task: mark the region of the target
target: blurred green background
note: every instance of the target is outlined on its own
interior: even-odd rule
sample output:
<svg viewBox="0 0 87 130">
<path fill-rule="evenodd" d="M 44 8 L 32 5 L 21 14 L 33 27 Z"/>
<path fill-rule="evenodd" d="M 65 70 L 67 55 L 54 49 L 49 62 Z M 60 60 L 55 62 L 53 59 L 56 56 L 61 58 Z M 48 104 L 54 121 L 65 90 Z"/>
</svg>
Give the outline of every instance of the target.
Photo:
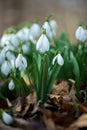
<svg viewBox="0 0 87 130">
<path fill-rule="evenodd" d="M 69 34 L 70 35 L 70 39 L 73 40 L 74 38 L 74 33 L 80 21 L 81 22 L 87 22 L 87 0 L 0 0 L 0 36 L 1 36 L 3 31 L 7 28 L 12 25 L 14 25 L 18 24 L 27 20 L 33 20 L 38 19 L 42 21 L 44 21 L 44 18 L 49 15 L 51 14 L 55 14 L 56 16 L 56 20 L 59 26 L 58 31 L 61 32 L 62 30 L 66 30 Z"/>
</svg>

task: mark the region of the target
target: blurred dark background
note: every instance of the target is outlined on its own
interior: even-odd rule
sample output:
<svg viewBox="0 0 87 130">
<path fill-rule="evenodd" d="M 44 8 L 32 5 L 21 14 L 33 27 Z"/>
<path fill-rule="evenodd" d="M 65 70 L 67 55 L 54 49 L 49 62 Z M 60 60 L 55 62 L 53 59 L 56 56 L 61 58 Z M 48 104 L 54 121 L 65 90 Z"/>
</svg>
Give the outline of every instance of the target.
<svg viewBox="0 0 87 130">
<path fill-rule="evenodd" d="M 12 25 L 16 25 L 27 20 L 33 20 L 38 19 L 44 21 L 45 17 L 51 14 L 55 14 L 56 16 L 56 21 L 58 22 L 59 28 L 59 32 L 64 29 L 65 30 L 69 33 L 71 39 L 75 38 L 74 37 L 74 33 L 80 21 L 85 22 L 86 24 L 87 20 L 87 0 L 0 0 L 0 37 L 2 33 L 6 28 L 7 28 Z"/>
</svg>

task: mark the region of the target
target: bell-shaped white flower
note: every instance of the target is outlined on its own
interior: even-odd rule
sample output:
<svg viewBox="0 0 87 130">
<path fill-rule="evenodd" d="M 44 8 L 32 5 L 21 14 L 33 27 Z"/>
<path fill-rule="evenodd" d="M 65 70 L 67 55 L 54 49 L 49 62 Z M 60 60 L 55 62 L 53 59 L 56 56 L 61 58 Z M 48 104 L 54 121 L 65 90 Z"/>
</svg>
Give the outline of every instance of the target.
<svg viewBox="0 0 87 130">
<path fill-rule="evenodd" d="M 49 23 L 52 29 L 52 30 L 56 32 L 56 31 L 58 27 L 58 26 L 55 20 L 50 20 L 50 22 Z"/>
<path fill-rule="evenodd" d="M 80 42 L 85 42 L 87 39 L 87 30 L 80 26 L 79 26 L 76 31 L 75 35 L 77 40 L 82 41 Z"/>
<path fill-rule="evenodd" d="M 2 115 L 2 119 L 4 123 L 8 125 L 12 124 L 13 120 L 12 116 L 9 114 L 5 112 L 3 112 Z"/>
<path fill-rule="evenodd" d="M 15 64 L 16 68 L 18 68 L 21 72 L 21 70 L 25 70 L 27 66 L 27 61 L 25 57 L 24 58 L 22 54 L 18 54 L 17 59 L 16 57 Z"/>
<path fill-rule="evenodd" d="M 5 53 L 7 59 L 10 61 L 10 60 L 14 60 L 15 62 L 16 57 L 15 56 L 12 52 L 8 51 Z"/>
<path fill-rule="evenodd" d="M 65 63 L 64 62 L 62 55 L 61 57 L 61 54 L 57 54 L 53 59 L 52 63 L 54 66 L 54 64 L 57 59 L 57 63 L 61 66 Z"/>
<path fill-rule="evenodd" d="M 50 44 L 45 34 L 42 34 L 37 42 L 36 46 L 36 50 L 37 50 L 41 53 L 46 53 L 44 52 L 49 51 Z"/>
<path fill-rule="evenodd" d="M 19 43 L 19 40 L 17 36 L 15 35 L 17 34 L 10 34 L 9 37 L 9 41 L 14 47 L 18 47 Z"/>
<path fill-rule="evenodd" d="M 24 54 L 29 54 L 30 50 L 29 45 L 25 44 L 23 46 L 22 44 L 22 49 Z"/>
<path fill-rule="evenodd" d="M 16 34 L 18 38 L 22 41 L 28 41 L 29 40 L 30 30 L 28 28 L 24 28 L 20 30 L 16 33 Z"/>
<path fill-rule="evenodd" d="M 10 81 L 8 86 L 9 90 L 13 90 L 15 87 L 15 85 L 12 79 L 11 81 Z"/>
<path fill-rule="evenodd" d="M 9 35 L 5 34 L 1 37 L 0 46 L 3 47 L 4 47 L 4 46 L 9 44 Z"/>
<path fill-rule="evenodd" d="M 11 65 L 9 61 L 4 61 L 2 65 L 1 66 L 1 72 L 6 76 L 10 73 L 11 69 Z"/>
<path fill-rule="evenodd" d="M 40 36 L 41 32 L 41 28 L 39 24 L 36 23 L 32 25 L 30 29 L 30 32 L 34 39 Z"/>
<path fill-rule="evenodd" d="M 46 33 L 49 38 L 52 38 L 56 36 L 57 25 L 55 21 L 53 20 L 52 20 L 48 22 L 47 21 L 45 22 L 44 23 L 42 27 L 45 29 L 46 29 Z"/>
</svg>

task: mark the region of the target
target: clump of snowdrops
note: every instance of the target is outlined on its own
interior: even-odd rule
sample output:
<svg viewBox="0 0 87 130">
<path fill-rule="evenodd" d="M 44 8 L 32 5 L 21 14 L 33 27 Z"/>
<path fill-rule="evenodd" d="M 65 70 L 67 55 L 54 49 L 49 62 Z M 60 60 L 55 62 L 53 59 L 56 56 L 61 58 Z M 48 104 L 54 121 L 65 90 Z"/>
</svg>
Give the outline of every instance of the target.
<svg viewBox="0 0 87 130">
<path fill-rule="evenodd" d="M 71 44 L 67 32 L 63 32 L 59 37 L 56 33 L 58 29 L 58 26 L 55 20 L 46 19 L 46 21 L 45 22 L 41 24 L 37 23 L 31 23 L 25 26 L 22 26 L 20 29 L 16 28 L 9 28 L 6 32 L 6 33 L 2 35 L 0 42 L 0 63 L 1 79 L 5 81 L 6 91 L 0 94 L 0 95 L 3 99 L 3 94 L 7 99 L 8 94 L 6 95 L 7 91 L 17 96 L 21 96 L 24 95 L 29 94 L 30 88 L 29 86 L 34 87 L 35 91 L 36 91 L 37 99 L 40 103 L 42 105 L 47 101 L 49 94 L 51 91 L 55 80 L 59 81 L 64 80 L 68 80 L 73 81 L 73 79 L 76 83 L 76 93 L 79 98 L 80 94 L 80 86 L 83 84 L 87 84 L 87 79 L 86 81 L 87 73 L 87 47 L 86 43 L 87 39 L 87 30 L 81 26 L 78 27 L 75 33 L 75 36 L 77 40 L 77 44 Z M 28 79 L 28 83 L 27 84 L 26 79 Z"/>
<path fill-rule="evenodd" d="M 37 23 L 30 24 L 29 27 L 22 27 L 22 28 L 18 30 L 14 29 L 11 28 L 7 30 L 5 34 L 3 34 L 0 40 L 0 67 L 1 75 L 0 73 L 1 79 L 5 81 L 6 91 L 8 91 L 7 90 L 11 92 L 15 95 L 20 96 L 24 95 L 29 94 L 29 89 L 28 85 L 31 86 L 33 86 L 36 92 L 38 102 L 39 100 L 41 105 L 42 105 L 47 101 L 49 93 L 51 92 L 53 84 L 61 68 L 64 64 L 64 60 L 62 56 L 62 52 L 57 50 L 57 47 L 55 51 L 54 44 L 54 39 L 56 38 L 57 24 L 55 20 L 48 20 L 48 19 L 41 25 Z M 3 97 L 3 95 L 6 96 L 4 93 L 8 93 L 7 92 L 3 92 L 3 94 L 1 93 L 0 96 Z M 29 85 L 26 81 L 26 77 L 28 79 Z"/>
</svg>

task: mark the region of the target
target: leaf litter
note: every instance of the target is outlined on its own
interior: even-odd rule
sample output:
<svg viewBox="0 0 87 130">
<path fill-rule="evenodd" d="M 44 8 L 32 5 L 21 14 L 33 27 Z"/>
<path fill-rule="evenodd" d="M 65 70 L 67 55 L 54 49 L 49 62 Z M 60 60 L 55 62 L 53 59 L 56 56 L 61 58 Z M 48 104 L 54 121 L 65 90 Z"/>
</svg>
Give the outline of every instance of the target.
<svg viewBox="0 0 87 130">
<path fill-rule="evenodd" d="M 12 125 L 10 126 L 6 126 L 0 119 L 0 128 L 1 130 L 5 129 L 17 130 L 42 130 L 79 130 L 84 128 L 87 129 L 87 104 L 82 102 L 79 101 L 81 100 L 78 100 L 75 94 L 75 90 L 73 86 L 68 82 L 67 81 L 63 81 L 59 83 L 55 83 L 53 86 L 53 88 L 49 96 L 48 100 L 44 105 L 43 107 L 39 107 L 39 105 L 40 101 L 37 102 L 36 94 L 34 90 L 26 97 L 19 97 L 15 100 L 11 102 L 8 100 L 4 101 L 0 101 L 0 108 L 10 110 L 11 113 L 14 117 L 14 121 Z"/>
</svg>

